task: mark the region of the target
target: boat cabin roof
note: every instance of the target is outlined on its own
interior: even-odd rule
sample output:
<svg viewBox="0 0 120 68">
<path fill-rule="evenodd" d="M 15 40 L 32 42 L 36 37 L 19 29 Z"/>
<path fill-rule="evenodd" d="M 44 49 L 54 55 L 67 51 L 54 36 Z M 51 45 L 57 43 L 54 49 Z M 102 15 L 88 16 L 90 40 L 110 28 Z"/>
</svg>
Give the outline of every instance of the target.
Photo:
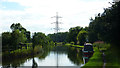
<svg viewBox="0 0 120 68">
<path fill-rule="evenodd" d="M 93 45 L 90 43 L 86 43 L 83 45 Z"/>
</svg>

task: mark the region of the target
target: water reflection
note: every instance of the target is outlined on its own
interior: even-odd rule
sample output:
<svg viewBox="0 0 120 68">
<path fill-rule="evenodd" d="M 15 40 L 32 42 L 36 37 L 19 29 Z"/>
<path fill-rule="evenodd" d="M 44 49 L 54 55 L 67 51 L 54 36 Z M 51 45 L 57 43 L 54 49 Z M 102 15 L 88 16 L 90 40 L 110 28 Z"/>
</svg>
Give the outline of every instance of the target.
<svg viewBox="0 0 120 68">
<path fill-rule="evenodd" d="M 69 47 L 68 56 L 68 57 L 74 64 L 79 65 L 83 64 L 82 53 L 81 49 L 72 47 L 70 49 Z"/>
<path fill-rule="evenodd" d="M 39 66 L 57 66 L 56 62 L 57 64 L 58 62 L 58 66 L 79 66 L 87 62 L 85 61 L 88 61 L 89 57 L 88 58 L 82 58 L 84 57 L 82 51 L 82 49 L 80 48 L 69 47 L 63 46 L 59 46 L 55 47 L 51 52 L 49 49 L 45 48 L 44 47 L 43 51 L 38 54 L 36 54 L 30 55 L 26 57 L 16 58 L 8 58 L 10 57 L 3 59 L 3 61 L 2 66 L 7 67 L 5 66 L 11 67 L 9 66 L 14 67 L 27 66 L 29 66 L 27 65 L 32 66 L 32 68 L 37 68 Z M 57 54 L 58 56 L 58 61 L 57 58 Z M 82 60 L 84 59 L 84 61 Z"/>
<path fill-rule="evenodd" d="M 94 53 L 89 53 L 89 51 L 86 55 L 84 52 L 83 57 L 84 64 L 87 63 L 90 58 L 93 54 Z"/>
<path fill-rule="evenodd" d="M 33 63 L 32 68 L 37 68 L 38 66 L 38 65 L 33 57 Z"/>
<path fill-rule="evenodd" d="M 56 47 L 56 51 L 53 52 L 59 53 L 58 54 L 58 58 L 60 54 L 67 54 L 67 58 L 74 64 L 76 65 L 80 65 L 84 63 L 83 60 L 82 56 L 83 58 L 82 48 L 77 48 L 71 47 L 67 47 L 63 46 L 65 47 L 61 46 L 57 46 L 59 47 Z M 57 59 L 60 60 L 60 59 L 61 58 Z M 63 61 L 63 60 L 62 59 L 62 61 Z"/>
<path fill-rule="evenodd" d="M 46 59 L 44 58 L 48 55 L 43 55 L 47 53 L 45 52 L 44 54 L 43 51 L 38 54 L 34 54 L 34 50 L 32 54 L 31 52 L 31 55 L 28 55 L 24 56 L 23 54 L 23 57 L 14 57 L 13 55 L 9 54 L 8 53 L 9 56 L 8 57 L 4 56 L 6 57 L 2 56 L 2 64 L 3 68 L 10 67 L 14 67 L 12 68 L 16 67 L 15 68 L 17 67 L 24 66 L 25 63 L 29 61 L 33 60 L 32 63 L 33 64 L 29 66 L 31 66 L 34 68 L 36 68 L 36 66 L 38 66 L 36 62 L 35 61 L 34 57 L 39 57 L 41 59 Z M 30 61 L 27 65 L 28 67 L 29 65 L 29 63 L 31 63 Z"/>
</svg>

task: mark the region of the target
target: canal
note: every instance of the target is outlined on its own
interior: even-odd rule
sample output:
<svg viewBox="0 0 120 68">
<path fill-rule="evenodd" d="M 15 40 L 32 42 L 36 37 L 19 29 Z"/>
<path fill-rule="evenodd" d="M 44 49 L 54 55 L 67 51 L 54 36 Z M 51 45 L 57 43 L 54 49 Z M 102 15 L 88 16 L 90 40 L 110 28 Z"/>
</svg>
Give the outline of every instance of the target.
<svg viewBox="0 0 120 68">
<path fill-rule="evenodd" d="M 79 68 L 83 66 L 85 62 L 82 60 L 84 60 L 82 50 L 82 48 L 69 47 L 65 46 L 58 46 L 56 47 L 51 50 L 44 49 L 43 52 L 36 55 L 32 57 L 31 56 L 29 57 L 21 58 L 17 59 L 19 58 L 15 59 L 14 57 L 10 59 L 11 58 L 5 59 L 3 59 L 2 64 L 3 67 L 19 67 L 26 66 L 30 66 L 34 68 L 40 66 L 74 66 L 79 67 Z"/>
</svg>

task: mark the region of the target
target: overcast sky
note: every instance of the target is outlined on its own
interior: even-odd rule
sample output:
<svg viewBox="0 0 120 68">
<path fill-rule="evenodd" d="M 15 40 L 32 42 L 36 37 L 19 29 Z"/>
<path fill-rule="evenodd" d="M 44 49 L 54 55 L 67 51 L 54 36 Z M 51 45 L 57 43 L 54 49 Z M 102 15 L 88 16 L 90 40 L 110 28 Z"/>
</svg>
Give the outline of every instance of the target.
<svg viewBox="0 0 120 68">
<path fill-rule="evenodd" d="M 59 21 L 63 23 L 59 25 L 62 29 L 61 28 L 61 32 L 64 32 L 69 30 L 69 28 L 79 26 L 83 27 L 88 26 L 90 21 L 88 20 L 92 17 L 93 17 L 99 13 L 101 13 L 103 12 L 103 8 L 108 8 L 106 7 L 112 6 L 107 2 L 112 2 L 112 0 L 0 0 L 0 33 L 2 32 L 11 31 L 10 29 L 10 25 L 13 23 L 19 23 L 28 30 L 32 32 L 42 32 L 46 34 L 50 33 L 54 33 L 54 31 L 55 30 L 51 29 L 55 27 L 55 24 L 50 24 L 53 22 L 55 22 L 55 19 L 50 17 L 57 15 L 56 14 L 57 11 L 59 13 L 57 14 L 63 18 L 59 19 Z"/>
</svg>

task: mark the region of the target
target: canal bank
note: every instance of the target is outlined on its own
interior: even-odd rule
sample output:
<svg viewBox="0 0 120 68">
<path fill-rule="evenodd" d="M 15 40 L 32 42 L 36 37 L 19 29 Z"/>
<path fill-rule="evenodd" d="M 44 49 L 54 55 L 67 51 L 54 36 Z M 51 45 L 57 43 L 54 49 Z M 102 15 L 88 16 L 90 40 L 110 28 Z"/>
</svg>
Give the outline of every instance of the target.
<svg viewBox="0 0 120 68">
<path fill-rule="evenodd" d="M 64 46 L 64 45 L 62 46 L 58 46 L 52 50 L 50 50 L 46 48 L 43 48 L 45 49 L 41 52 L 33 56 L 24 57 L 24 56 L 21 58 L 17 58 L 17 59 L 13 57 L 10 59 L 11 58 L 6 58 L 6 61 L 3 61 L 3 62 L 2 66 L 13 67 L 19 67 L 24 66 L 22 67 L 27 66 L 39 66 L 37 67 L 42 66 L 57 66 L 57 62 L 59 67 L 65 66 L 80 67 L 84 65 L 82 54 L 81 48 L 80 50 L 79 48 Z M 57 54 L 58 56 L 58 61 L 57 58 Z"/>
<path fill-rule="evenodd" d="M 107 50 L 110 46 L 110 44 L 102 43 L 93 43 L 94 50 L 94 54 L 93 55 L 89 60 L 82 68 L 105 68 L 106 60 L 105 56 L 105 52 L 107 52 Z"/>
<path fill-rule="evenodd" d="M 94 53 L 92 57 L 89 58 L 87 58 L 87 60 L 86 60 L 86 58 L 83 58 L 83 60 L 85 60 L 86 61 L 86 63 L 84 63 L 85 64 L 82 68 L 102 68 L 104 63 L 103 61 L 103 57 L 102 57 L 103 56 L 103 53 L 99 50 L 99 47 L 96 46 L 100 44 L 93 44 L 94 47 Z M 84 46 L 80 46 L 80 45 L 73 45 L 73 44 L 70 44 L 68 43 L 66 44 L 66 46 L 74 47 L 74 48 L 84 48 Z M 105 49 L 105 48 L 101 47 L 101 49 Z M 87 61 L 87 60 L 89 60 Z"/>
<path fill-rule="evenodd" d="M 110 44 L 103 43 L 99 44 L 101 43 L 97 44 L 93 44 L 94 48 L 94 54 L 93 55 L 89 60 L 82 68 L 120 68 L 120 58 L 119 60 L 120 55 L 119 54 L 120 52 L 118 48 L 114 47 L 115 45 L 114 46 Z"/>
</svg>

